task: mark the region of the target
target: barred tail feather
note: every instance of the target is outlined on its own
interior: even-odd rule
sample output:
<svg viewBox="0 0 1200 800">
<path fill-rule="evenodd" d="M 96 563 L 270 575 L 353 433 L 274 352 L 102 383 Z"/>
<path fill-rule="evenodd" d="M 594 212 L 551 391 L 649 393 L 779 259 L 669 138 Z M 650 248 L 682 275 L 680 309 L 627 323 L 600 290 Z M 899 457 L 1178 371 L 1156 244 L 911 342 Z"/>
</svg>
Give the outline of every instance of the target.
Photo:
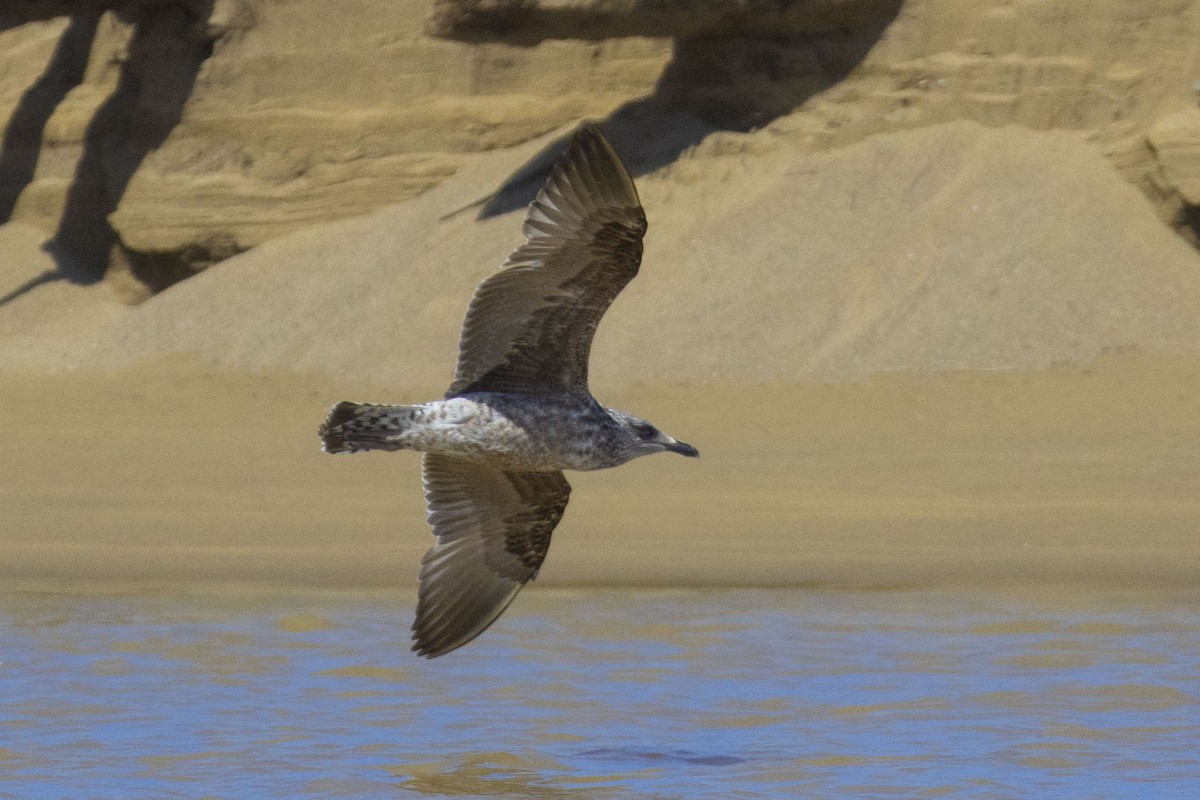
<svg viewBox="0 0 1200 800">
<path fill-rule="evenodd" d="M 322 442 L 322 449 L 328 453 L 348 453 L 369 450 L 402 450 L 401 436 L 411 425 L 418 407 L 410 406 L 363 404 L 343 401 L 334 406 L 318 432 Z"/>
</svg>

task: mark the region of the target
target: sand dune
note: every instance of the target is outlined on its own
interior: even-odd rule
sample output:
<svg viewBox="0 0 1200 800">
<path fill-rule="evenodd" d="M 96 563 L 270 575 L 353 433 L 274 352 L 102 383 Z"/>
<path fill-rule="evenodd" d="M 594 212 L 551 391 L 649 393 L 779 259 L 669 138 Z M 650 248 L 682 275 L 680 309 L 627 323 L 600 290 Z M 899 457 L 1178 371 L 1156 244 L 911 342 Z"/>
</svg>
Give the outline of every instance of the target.
<svg viewBox="0 0 1200 800">
<path fill-rule="evenodd" d="M 956 124 L 876 138 L 823 156 L 801 155 L 767 131 L 716 137 L 639 183 L 651 225 L 643 271 L 601 325 L 592 374 L 598 396 L 647 416 L 701 448 L 700 462 L 659 458 L 606 474 L 575 476 L 576 495 L 547 563 L 542 583 L 934 585 L 955 582 L 1197 583 L 1194 399 L 1200 391 L 1200 268 L 1197 255 L 1156 220 L 1142 197 L 1076 136 Z M 233 581 L 258 585 L 388 586 L 410 581 L 427 543 L 415 457 L 370 455 L 342 460 L 319 453 L 314 428 L 335 399 L 422 400 L 443 391 L 452 368 L 458 325 L 472 288 L 520 241 L 518 212 L 479 222 L 466 207 L 498 187 L 538 151 L 538 143 L 478 158 L 472 168 L 416 199 L 368 216 L 307 229 L 220 264 L 133 309 L 117 304 L 108 288 L 35 281 L 52 266 L 31 228 L 0 227 L 0 276 L 14 288 L 36 282 L 0 308 L 1 465 L 0 575 L 9 586 L 180 585 Z"/>
<path fill-rule="evenodd" d="M 1075 135 L 954 124 L 883 136 L 823 156 L 800 155 L 764 131 L 749 135 L 717 135 L 694 152 L 639 182 L 651 225 L 642 275 L 617 302 L 597 337 L 595 384 L 620 388 L 650 381 L 839 381 L 897 369 L 963 370 L 1029 368 L 1087 361 L 1108 350 L 1200 353 L 1200 256 L 1157 221 L 1143 198 Z M 473 168 L 421 197 L 368 216 L 307 229 L 230 260 L 126 313 L 69 312 L 78 319 L 66 330 L 9 324 L 0 346 L 0 367 L 33 362 L 56 367 L 121 367 L 162 353 L 191 353 L 227 366 L 323 372 L 404 387 L 439 387 L 450 373 L 458 324 L 472 289 L 520 240 L 517 212 L 479 222 L 470 211 L 451 213 L 492 191 L 538 149 L 538 143 L 480 158 Z M 54 317 L 61 299 L 48 298 L 43 317 Z"/>
</svg>

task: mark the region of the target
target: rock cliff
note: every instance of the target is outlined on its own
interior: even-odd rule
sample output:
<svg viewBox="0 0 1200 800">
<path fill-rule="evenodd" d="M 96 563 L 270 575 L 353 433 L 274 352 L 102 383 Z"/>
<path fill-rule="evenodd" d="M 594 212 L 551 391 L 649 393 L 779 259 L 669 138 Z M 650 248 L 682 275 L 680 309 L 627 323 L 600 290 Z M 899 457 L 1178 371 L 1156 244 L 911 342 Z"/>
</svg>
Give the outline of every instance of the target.
<svg viewBox="0 0 1200 800">
<path fill-rule="evenodd" d="M 1186 231 L 1198 215 L 1189 176 L 1200 170 L 1200 122 L 1193 113 L 1200 55 L 1196 0 L 1028 0 L 996 3 L 943 0 L 829 0 L 778 3 L 759 0 L 351 0 L 331 6 L 318 0 L 214 0 L 120 2 L 23 0 L 0 11 L 0 222 L 16 218 L 55 236 L 57 263 L 74 281 L 88 282 L 108 272 L 127 299 L 137 300 L 209 265 L 289 231 L 333 218 L 352 216 L 419 195 L 461 169 L 470 154 L 524 142 L 582 116 L 640 121 L 639 134 L 672 141 L 658 157 L 666 162 L 715 129 L 743 130 L 768 125 L 803 151 L 831 149 L 876 133 L 959 119 L 1085 132 L 1157 206 L 1163 218 Z"/>
</svg>

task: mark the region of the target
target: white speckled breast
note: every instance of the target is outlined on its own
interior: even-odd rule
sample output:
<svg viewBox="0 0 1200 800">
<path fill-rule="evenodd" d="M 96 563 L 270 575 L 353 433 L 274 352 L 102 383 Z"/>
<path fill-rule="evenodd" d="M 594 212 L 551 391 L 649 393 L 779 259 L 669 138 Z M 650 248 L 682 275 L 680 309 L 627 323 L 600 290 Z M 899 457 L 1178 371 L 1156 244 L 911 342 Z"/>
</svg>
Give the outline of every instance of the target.
<svg viewBox="0 0 1200 800">
<path fill-rule="evenodd" d="M 480 393 L 424 404 L 414 418 L 414 424 L 406 433 L 405 446 L 420 450 L 482 460 L 505 468 L 527 470 L 592 470 L 616 465 L 626 460 L 611 453 L 612 419 L 591 399 L 530 397 Z"/>
</svg>

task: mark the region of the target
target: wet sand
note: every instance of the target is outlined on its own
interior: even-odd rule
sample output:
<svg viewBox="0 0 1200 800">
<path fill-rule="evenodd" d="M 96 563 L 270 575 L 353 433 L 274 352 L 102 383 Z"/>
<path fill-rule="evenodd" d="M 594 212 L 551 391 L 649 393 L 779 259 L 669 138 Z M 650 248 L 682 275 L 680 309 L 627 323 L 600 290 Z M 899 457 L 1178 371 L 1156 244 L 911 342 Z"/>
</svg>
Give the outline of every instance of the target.
<svg viewBox="0 0 1200 800">
<path fill-rule="evenodd" d="M 858 384 L 796 386 L 648 385 L 600 400 L 645 416 L 702 450 L 698 461 L 662 455 L 602 473 L 570 475 L 575 492 L 538 583 L 556 585 L 917 587 L 1062 582 L 1156 586 L 1200 584 L 1200 418 L 1200 358 L 1116 355 L 1090 365 L 1035 372 L 894 374 Z M 8 588 L 66 590 L 241 587 L 386 588 L 413 584 L 420 555 L 430 543 L 422 506 L 417 455 L 381 453 L 334 457 L 320 453 L 315 432 L 327 406 L 340 399 L 412 402 L 439 396 L 441 387 L 386 389 L 305 376 L 227 371 L 186 361 L 164 361 L 121 373 L 0 376 L 4 413 L 0 423 L 0 578 Z"/>
</svg>

